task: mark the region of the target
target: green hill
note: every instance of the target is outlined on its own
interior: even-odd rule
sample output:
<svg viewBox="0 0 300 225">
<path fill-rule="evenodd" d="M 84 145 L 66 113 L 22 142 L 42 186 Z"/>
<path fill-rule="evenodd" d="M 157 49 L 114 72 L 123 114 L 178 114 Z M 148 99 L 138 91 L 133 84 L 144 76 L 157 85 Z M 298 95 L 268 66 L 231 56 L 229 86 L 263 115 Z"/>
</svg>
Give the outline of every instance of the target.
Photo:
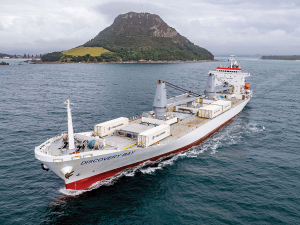
<svg viewBox="0 0 300 225">
<path fill-rule="evenodd" d="M 99 33 L 96 37 L 84 44 L 85 47 L 102 47 L 112 52 L 117 56 L 121 57 L 123 61 L 132 60 L 141 60 L 139 59 L 149 60 L 213 60 L 214 56 L 207 50 L 191 43 L 188 39 L 179 34 L 175 29 L 168 26 L 158 15 L 146 13 L 138 13 L 131 12 L 119 15 L 114 21 L 114 23 Z"/>
<path fill-rule="evenodd" d="M 87 42 L 82 46 L 76 48 L 61 52 L 48 53 L 42 57 L 42 61 L 61 61 L 65 62 L 94 61 L 102 62 L 119 61 L 137 61 L 141 60 L 158 61 L 168 61 L 179 60 L 183 61 L 200 60 L 213 60 L 214 58 L 213 54 L 207 50 L 196 45 L 195 45 L 186 38 L 181 35 L 173 28 L 168 26 L 158 15 L 147 13 L 142 13 L 128 12 L 130 13 L 122 14 L 115 18 L 113 24 L 102 31 L 91 40 Z"/>
</svg>

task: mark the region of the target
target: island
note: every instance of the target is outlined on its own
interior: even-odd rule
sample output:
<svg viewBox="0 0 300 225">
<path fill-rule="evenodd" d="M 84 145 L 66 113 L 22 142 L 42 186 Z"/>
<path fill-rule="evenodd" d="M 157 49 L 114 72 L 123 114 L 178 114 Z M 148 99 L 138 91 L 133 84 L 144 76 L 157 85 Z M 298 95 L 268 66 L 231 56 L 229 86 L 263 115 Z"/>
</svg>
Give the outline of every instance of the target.
<svg viewBox="0 0 300 225">
<path fill-rule="evenodd" d="M 92 39 L 88 41 L 84 44 L 75 48 L 69 50 L 58 52 L 54 52 L 43 55 L 41 58 L 43 62 L 149 62 L 161 62 L 192 61 L 214 60 L 214 55 L 209 51 L 192 43 L 185 37 L 181 35 L 173 28 L 167 25 L 158 15 L 147 13 L 140 13 L 130 12 L 116 17 L 112 25 L 102 31 Z"/>
</svg>

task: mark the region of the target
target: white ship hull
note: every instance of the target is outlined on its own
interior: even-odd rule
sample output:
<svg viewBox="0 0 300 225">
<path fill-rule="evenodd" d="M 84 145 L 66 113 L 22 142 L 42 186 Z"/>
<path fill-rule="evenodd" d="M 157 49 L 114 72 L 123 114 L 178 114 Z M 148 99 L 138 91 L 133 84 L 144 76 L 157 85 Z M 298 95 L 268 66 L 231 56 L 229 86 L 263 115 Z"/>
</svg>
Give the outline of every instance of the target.
<svg viewBox="0 0 300 225">
<path fill-rule="evenodd" d="M 40 155 L 36 149 L 36 157 L 41 161 L 55 173 L 65 181 L 67 189 L 79 190 L 88 188 L 90 186 L 94 183 L 108 178 L 113 176 L 128 168 L 134 167 L 146 161 L 155 161 L 163 157 L 186 150 L 193 146 L 198 145 L 214 133 L 227 124 L 237 115 L 241 112 L 250 99 L 246 99 L 233 108 L 211 120 L 210 121 L 177 139 L 164 144 L 163 142 L 155 147 L 139 148 L 125 150 L 94 156 L 87 158 L 81 158 L 77 160 L 54 162 Z M 69 179 L 65 179 L 64 175 L 60 170 L 67 166 L 72 166 L 74 173 Z"/>
</svg>

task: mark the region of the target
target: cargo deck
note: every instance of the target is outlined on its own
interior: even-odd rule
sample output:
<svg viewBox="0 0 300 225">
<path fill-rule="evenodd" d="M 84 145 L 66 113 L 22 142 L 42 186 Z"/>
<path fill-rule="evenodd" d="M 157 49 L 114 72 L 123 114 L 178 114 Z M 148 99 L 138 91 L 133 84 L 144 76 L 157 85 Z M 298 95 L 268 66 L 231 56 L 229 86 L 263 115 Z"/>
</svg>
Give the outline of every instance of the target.
<svg viewBox="0 0 300 225">
<path fill-rule="evenodd" d="M 201 118 L 192 114 L 185 113 L 175 112 L 180 119 L 178 123 L 172 124 L 170 127 L 170 134 L 171 135 L 155 144 L 164 144 L 170 140 L 173 140 L 179 138 L 192 131 L 199 127 L 214 119 Z M 112 150 L 116 150 L 120 151 L 130 149 L 143 148 L 136 145 L 138 139 L 131 138 L 124 135 L 118 135 L 110 134 L 104 138 L 107 146 L 103 149 L 92 150 L 90 149 L 82 149 L 81 152 L 89 151 L 96 152 L 100 155 L 103 154 L 107 154 L 108 151 Z M 76 155 L 76 152 L 68 150 L 67 148 L 60 149 L 63 145 L 63 141 L 61 137 L 57 137 L 55 141 L 53 141 L 50 148 L 45 148 L 44 152 L 49 155 L 56 156 L 62 156 L 72 154 Z M 123 129 L 125 130 L 129 130 L 133 132 L 139 129 L 143 131 L 155 126 L 152 124 L 142 124 L 146 127 L 143 129 L 132 126 L 134 127 L 130 130 L 131 129 Z M 136 124 L 141 124 L 142 120 L 141 117 L 133 120 L 129 121 L 128 126 L 129 127 Z M 235 99 L 231 99 L 232 107 L 233 108 L 240 104 L 244 100 Z M 88 137 L 93 137 L 93 132 L 79 133 Z"/>
</svg>

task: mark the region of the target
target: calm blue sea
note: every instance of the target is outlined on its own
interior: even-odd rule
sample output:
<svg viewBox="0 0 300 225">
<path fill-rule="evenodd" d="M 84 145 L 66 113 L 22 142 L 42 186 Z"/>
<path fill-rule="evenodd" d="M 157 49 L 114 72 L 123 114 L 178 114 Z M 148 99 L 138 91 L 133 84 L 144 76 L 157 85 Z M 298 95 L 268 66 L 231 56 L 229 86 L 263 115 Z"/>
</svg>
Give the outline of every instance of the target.
<svg viewBox="0 0 300 225">
<path fill-rule="evenodd" d="M 10 66 L 0 66 L 0 197 L 0 224 L 202 224 L 300 224 L 300 150 L 299 146 L 300 126 L 299 118 L 300 61 L 264 61 L 252 58 L 237 58 L 251 75 L 248 81 L 254 93 L 253 98 L 238 117 L 202 144 L 164 161 L 125 173 L 116 178 L 95 186 L 94 190 L 86 191 L 70 192 L 64 188 L 64 182 L 53 173 L 41 170 L 40 162 L 34 157 L 34 147 L 56 135 L 66 111 L 64 102 L 69 97 L 74 104 L 72 112 L 75 132 L 91 130 L 95 124 L 121 116 L 129 117 L 151 109 L 157 80 L 163 79 L 188 89 L 203 93 L 208 70 L 213 70 L 221 64 L 227 65 L 227 58 L 219 58 L 220 62 L 157 64 L 73 64 L 18 65 L 18 60 L 7 60 Z M 67 124 L 65 120 L 58 132 L 67 131 Z M 169 97 L 179 93 L 169 89 Z"/>
</svg>

